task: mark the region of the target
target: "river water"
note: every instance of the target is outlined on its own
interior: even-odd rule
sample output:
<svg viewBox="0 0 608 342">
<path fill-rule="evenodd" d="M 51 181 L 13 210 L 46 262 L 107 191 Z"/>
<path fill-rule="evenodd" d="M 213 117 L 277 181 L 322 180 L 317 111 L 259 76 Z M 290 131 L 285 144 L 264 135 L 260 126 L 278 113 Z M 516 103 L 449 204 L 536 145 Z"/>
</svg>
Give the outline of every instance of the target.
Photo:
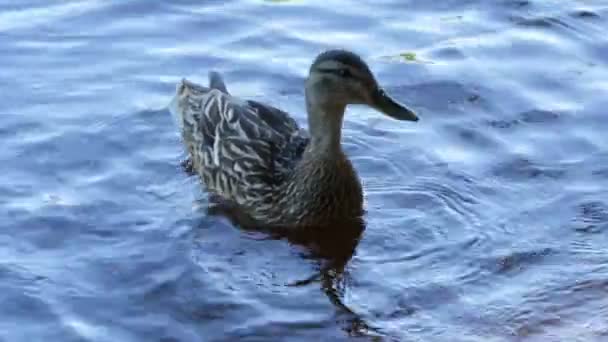
<svg viewBox="0 0 608 342">
<path fill-rule="evenodd" d="M 385 0 L 267 1 L 259 0 L 201 1 L 1 0 L 0 5 L 0 335 L 0 341 L 336 341 L 352 339 L 398 341 L 608 341 L 608 95 L 608 1 L 542 0 Z M 367 214 L 359 243 L 337 258 L 341 245 L 338 237 L 324 258 L 305 245 L 241 229 L 221 216 L 207 215 L 207 196 L 196 179 L 179 168 L 184 151 L 167 106 L 181 77 L 205 84 L 208 70 L 220 70 L 233 94 L 270 103 L 287 111 L 305 126 L 303 82 L 311 60 L 323 49 L 341 47 L 361 53 L 389 93 L 418 112 L 421 122 L 395 122 L 361 106 L 348 109 L 342 142 L 365 186 Z"/>
</svg>

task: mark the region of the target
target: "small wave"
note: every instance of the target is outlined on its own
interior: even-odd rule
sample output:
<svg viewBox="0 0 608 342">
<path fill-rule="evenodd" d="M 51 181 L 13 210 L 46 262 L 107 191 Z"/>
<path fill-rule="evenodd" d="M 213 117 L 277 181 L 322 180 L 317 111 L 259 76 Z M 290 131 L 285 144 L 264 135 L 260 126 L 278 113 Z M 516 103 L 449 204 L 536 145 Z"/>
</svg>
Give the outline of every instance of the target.
<svg viewBox="0 0 608 342">
<path fill-rule="evenodd" d="M 608 230 L 608 206 L 606 203 L 599 201 L 591 201 L 578 205 L 577 216 L 574 220 L 575 230 L 582 233 L 600 233 Z"/>
<path fill-rule="evenodd" d="M 547 247 L 547 248 L 523 251 L 515 251 L 502 255 L 481 259 L 480 262 L 481 268 L 489 271 L 494 274 L 511 274 L 524 271 L 532 265 L 542 263 L 546 258 L 557 254 L 556 250 Z"/>
<path fill-rule="evenodd" d="M 493 119 L 487 120 L 486 124 L 491 127 L 501 129 L 510 129 L 527 124 L 542 124 L 544 125 L 556 122 L 565 115 L 555 111 L 539 109 L 532 109 L 534 110 L 525 111 L 518 114 L 515 118 Z"/>
<path fill-rule="evenodd" d="M 493 167 L 492 174 L 496 176 L 512 180 L 523 181 L 536 178 L 544 178 L 557 180 L 565 178 L 566 170 L 560 167 L 554 166 L 543 165 L 539 163 L 536 163 L 524 157 L 519 157 L 507 162 L 500 163 L 498 166 Z"/>
</svg>

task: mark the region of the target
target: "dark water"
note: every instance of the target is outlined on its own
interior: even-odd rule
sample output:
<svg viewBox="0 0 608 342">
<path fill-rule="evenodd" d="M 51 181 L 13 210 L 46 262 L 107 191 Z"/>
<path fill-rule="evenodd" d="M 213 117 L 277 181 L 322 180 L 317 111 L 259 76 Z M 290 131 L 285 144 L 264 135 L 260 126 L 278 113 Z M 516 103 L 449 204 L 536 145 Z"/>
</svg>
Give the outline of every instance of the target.
<svg viewBox="0 0 608 342">
<path fill-rule="evenodd" d="M 251 0 L 215 1 L 80 1 L 0 0 L 0 327 L 0 341 L 96 341 L 347 340 L 353 338 L 404 341 L 608 341 L 608 67 L 608 1 L 540 0 L 394 1 L 273 1 Z M 227 219 L 206 215 L 207 198 L 196 180 L 179 169 L 182 147 L 166 106 L 182 76 L 203 83 L 210 68 L 223 72 L 233 93 L 278 105 L 305 123 L 302 85 L 309 63 L 320 50 L 338 45 L 361 53 L 393 96 L 417 110 L 423 120 L 415 124 L 390 121 L 365 108 L 351 108 L 345 122 L 344 144 L 365 185 L 368 214 L 366 228 L 352 258 L 324 260 L 301 245 L 236 228 Z"/>
</svg>

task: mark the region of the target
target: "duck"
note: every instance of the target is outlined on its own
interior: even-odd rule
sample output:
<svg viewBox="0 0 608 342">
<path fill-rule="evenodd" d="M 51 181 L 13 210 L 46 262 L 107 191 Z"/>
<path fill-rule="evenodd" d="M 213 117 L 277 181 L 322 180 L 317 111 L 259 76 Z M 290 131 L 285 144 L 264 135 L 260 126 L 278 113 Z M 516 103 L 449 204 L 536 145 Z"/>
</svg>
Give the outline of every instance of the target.
<svg viewBox="0 0 608 342">
<path fill-rule="evenodd" d="M 360 219 L 364 214 L 362 185 L 355 169 L 341 145 L 342 129 L 346 108 L 351 105 L 365 105 L 393 119 L 418 122 L 418 116 L 411 110 L 391 97 L 379 84 L 367 63 L 356 52 L 340 49 L 332 49 L 319 53 L 310 66 L 304 85 L 308 130 L 301 128 L 293 117 L 285 111 L 267 104 L 234 96 L 230 93 L 221 75 L 215 71 L 209 71 L 209 83 L 207 87 L 183 78 L 178 84 L 169 108 L 177 122 L 188 157 L 186 161 L 191 170 L 199 176 L 207 191 L 223 201 L 239 208 L 251 222 L 268 227 L 285 227 L 289 229 L 330 226 L 340 222 Z"/>
</svg>

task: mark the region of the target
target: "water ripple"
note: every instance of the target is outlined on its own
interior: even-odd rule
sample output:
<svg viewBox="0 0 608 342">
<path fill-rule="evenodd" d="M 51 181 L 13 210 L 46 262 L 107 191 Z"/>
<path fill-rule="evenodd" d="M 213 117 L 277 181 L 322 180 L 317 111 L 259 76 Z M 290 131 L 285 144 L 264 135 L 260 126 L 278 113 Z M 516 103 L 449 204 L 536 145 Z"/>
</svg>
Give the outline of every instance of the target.
<svg viewBox="0 0 608 342">
<path fill-rule="evenodd" d="M 607 279 L 608 207 L 604 192 L 608 184 L 608 124 L 605 118 L 607 6 L 599 1 L 480 0 L 454 1 L 269 1 L 259 0 L 149 2 L 144 1 L 0 1 L 0 143 L 0 219 L 0 340 L 107 341 L 340 340 L 362 339 L 396 341 L 559 340 L 604 341 L 608 335 Z M 329 247 L 239 229 L 224 218 L 207 214 L 208 199 L 196 178 L 183 173 L 179 165 L 184 152 L 166 106 L 182 76 L 204 83 L 210 68 L 222 72 L 232 93 L 273 104 L 291 113 L 305 127 L 304 81 L 310 62 L 319 51 L 332 47 L 349 48 L 363 55 L 389 93 L 421 115 L 418 123 L 396 122 L 360 105 L 348 109 L 342 141 L 362 180 L 366 199 L 365 230 L 355 239 L 328 238 Z"/>
</svg>

